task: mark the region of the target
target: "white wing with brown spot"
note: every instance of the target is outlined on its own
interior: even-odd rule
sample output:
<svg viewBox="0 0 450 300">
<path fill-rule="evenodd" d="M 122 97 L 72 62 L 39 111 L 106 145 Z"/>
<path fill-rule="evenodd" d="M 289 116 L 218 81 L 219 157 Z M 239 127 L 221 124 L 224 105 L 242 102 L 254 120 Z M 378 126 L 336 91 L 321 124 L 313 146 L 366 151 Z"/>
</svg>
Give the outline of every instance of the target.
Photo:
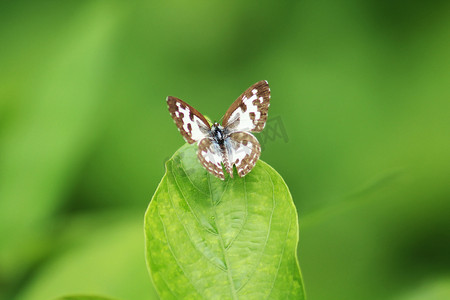
<svg viewBox="0 0 450 300">
<path fill-rule="evenodd" d="M 270 106 L 270 89 L 267 81 L 263 80 L 254 84 L 249 88 L 230 106 L 225 115 L 223 121 L 223 126 L 227 128 L 230 132 L 245 131 L 259 132 L 263 130 L 267 119 L 269 104 Z"/>
<path fill-rule="evenodd" d="M 169 96 L 167 100 L 169 111 L 175 123 L 183 137 L 187 142 L 191 144 L 199 141 L 207 137 L 210 129 L 210 125 L 206 119 L 202 114 L 192 107 L 183 101 L 175 97 Z"/>
<path fill-rule="evenodd" d="M 244 132 L 234 132 L 229 135 L 229 141 L 227 149 L 227 153 L 229 161 L 231 166 L 235 165 L 239 176 L 242 177 L 249 173 L 255 165 L 259 158 L 261 152 L 261 148 L 259 143 L 257 139 L 252 134 Z"/>
<path fill-rule="evenodd" d="M 200 162 L 205 168 L 209 172 L 220 179 L 224 180 L 224 174 L 222 166 L 223 159 L 223 155 L 219 145 L 211 138 L 205 138 L 199 142 L 198 147 L 197 155 Z"/>
</svg>

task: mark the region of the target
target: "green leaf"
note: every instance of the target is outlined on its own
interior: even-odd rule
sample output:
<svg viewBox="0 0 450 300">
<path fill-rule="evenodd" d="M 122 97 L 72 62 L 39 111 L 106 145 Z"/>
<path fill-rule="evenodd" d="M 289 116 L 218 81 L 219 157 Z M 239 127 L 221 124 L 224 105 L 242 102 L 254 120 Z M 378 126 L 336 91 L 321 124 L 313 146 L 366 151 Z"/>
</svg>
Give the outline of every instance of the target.
<svg viewBox="0 0 450 300">
<path fill-rule="evenodd" d="M 289 190 L 280 175 L 266 163 L 259 161 L 252 171 L 244 177 L 226 178 L 225 182 L 207 173 L 197 160 L 196 146 L 186 144 L 178 150 L 166 164 L 166 172 L 153 197 L 145 216 L 146 253 L 147 263 L 155 286 L 162 299 L 304 299 L 303 285 L 296 255 L 298 239 L 298 227 L 297 214 Z"/>
</svg>

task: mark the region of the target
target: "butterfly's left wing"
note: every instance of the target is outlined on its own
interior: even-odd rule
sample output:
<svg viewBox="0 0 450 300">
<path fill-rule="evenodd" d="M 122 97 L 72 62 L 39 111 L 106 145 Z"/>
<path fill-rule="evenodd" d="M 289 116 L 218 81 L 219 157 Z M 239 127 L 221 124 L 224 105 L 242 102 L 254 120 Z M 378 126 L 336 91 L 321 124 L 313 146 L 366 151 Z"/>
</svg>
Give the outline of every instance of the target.
<svg viewBox="0 0 450 300">
<path fill-rule="evenodd" d="M 208 137 L 203 139 L 199 142 L 198 147 L 197 155 L 200 162 L 206 169 L 209 172 L 220 179 L 224 180 L 224 174 L 222 166 L 223 158 L 223 153 L 220 148 L 220 147 L 213 139 Z"/>
<path fill-rule="evenodd" d="M 260 157 L 261 149 L 260 145 L 258 141 L 252 134 L 245 132 L 235 132 L 230 134 L 228 139 L 226 143 L 228 160 L 231 165 L 231 172 L 232 170 L 232 166 L 235 165 L 239 176 L 242 177 L 251 171 Z"/>
<path fill-rule="evenodd" d="M 185 102 L 175 97 L 169 96 L 167 99 L 168 108 L 171 115 L 178 129 L 186 141 L 190 144 L 200 141 L 208 136 L 208 134 L 211 128 L 208 122 L 204 116 L 199 112 L 191 106 Z"/>
<path fill-rule="evenodd" d="M 230 107 L 225 114 L 222 125 L 227 128 L 229 132 L 246 131 L 259 132 L 263 130 L 267 119 L 270 97 L 270 89 L 267 81 L 263 80 L 254 84 L 243 93 Z"/>
</svg>

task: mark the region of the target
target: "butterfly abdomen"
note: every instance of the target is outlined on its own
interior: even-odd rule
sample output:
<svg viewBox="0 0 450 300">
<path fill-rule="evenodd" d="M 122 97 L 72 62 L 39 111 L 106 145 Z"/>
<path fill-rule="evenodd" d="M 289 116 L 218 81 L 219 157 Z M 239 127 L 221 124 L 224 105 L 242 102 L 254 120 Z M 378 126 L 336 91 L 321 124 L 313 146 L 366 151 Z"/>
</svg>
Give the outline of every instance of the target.
<svg viewBox="0 0 450 300">
<path fill-rule="evenodd" d="M 233 178 L 233 167 L 232 162 L 231 164 L 228 156 L 227 151 L 227 150 L 224 144 L 222 144 L 220 148 L 221 148 L 221 151 L 223 159 L 223 164 L 227 173 L 230 174 L 230 177 Z"/>
</svg>

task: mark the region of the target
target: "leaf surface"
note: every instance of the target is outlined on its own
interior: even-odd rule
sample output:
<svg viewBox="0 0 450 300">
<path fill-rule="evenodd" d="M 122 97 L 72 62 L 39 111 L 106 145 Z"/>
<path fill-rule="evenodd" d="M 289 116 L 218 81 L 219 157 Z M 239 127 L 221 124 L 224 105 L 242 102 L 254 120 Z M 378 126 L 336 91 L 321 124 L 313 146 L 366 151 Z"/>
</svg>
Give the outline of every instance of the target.
<svg viewBox="0 0 450 300">
<path fill-rule="evenodd" d="M 259 161 L 252 171 L 244 177 L 226 178 L 225 182 L 209 174 L 198 162 L 196 154 L 197 146 L 187 144 L 178 150 L 166 164 L 166 173 L 156 191 L 145 215 L 146 255 L 148 267 L 157 290 L 163 299 L 304 299 L 303 285 L 296 255 L 298 236 L 297 214 L 289 191 L 281 176 L 266 163 Z"/>
</svg>

